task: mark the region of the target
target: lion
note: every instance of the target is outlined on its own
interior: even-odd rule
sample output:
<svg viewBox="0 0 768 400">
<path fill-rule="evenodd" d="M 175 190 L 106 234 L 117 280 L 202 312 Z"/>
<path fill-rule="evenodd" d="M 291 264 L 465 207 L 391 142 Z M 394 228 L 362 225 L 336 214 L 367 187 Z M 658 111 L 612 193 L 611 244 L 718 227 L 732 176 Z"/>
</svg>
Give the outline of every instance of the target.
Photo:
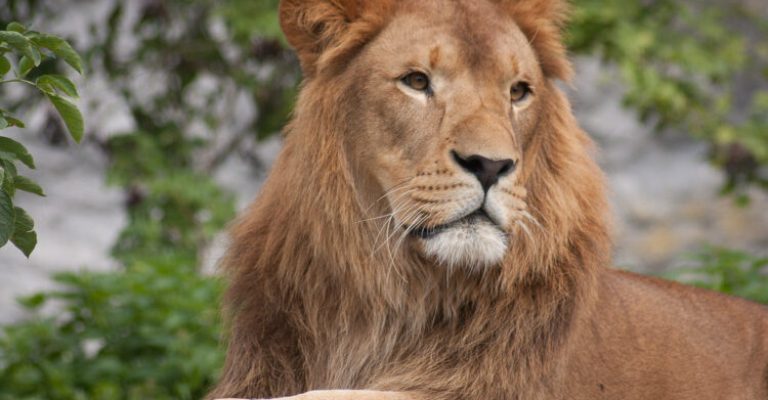
<svg viewBox="0 0 768 400">
<path fill-rule="evenodd" d="M 225 299 L 230 331 L 226 362 L 220 381 L 209 397 L 384 400 L 453 399 L 768 399 L 768 312 L 762 306 L 729 296 L 611 269 L 611 231 L 603 175 L 593 159 L 595 146 L 579 127 L 557 82 L 569 82 L 573 73 L 561 38 L 568 10 L 565 0 L 282 0 L 279 11 L 281 27 L 297 52 L 305 77 L 291 122 L 285 128 L 284 146 L 258 198 L 231 231 L 232 242 L 222 264 L 230 283 Z"/>
</svg>

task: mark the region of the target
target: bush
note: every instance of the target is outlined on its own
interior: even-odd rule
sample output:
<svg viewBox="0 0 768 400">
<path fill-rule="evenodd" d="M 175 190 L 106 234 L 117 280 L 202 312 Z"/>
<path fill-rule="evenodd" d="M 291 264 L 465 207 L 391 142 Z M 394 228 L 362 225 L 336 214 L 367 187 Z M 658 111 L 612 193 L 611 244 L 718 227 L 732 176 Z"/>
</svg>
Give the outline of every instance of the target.
<svg viewBox="0 0 768 400">
<path fill-rule="evenodd" d="M 768 305 L 768 275 L 766 270 L 768 266 L 768 257 L 757 257 L 741 251 L 714 247 L 710 247 L 691 257 L 691 265 L 675 271 L 666 276 L 686 283 L 763 303 Z"/>
<path fill-rule="evenodd" d="M 744 188 L 752 184 L 768 189 L 768 125 L 768 22 L 754 15 L 738 2 L 724 6 L 692 1 L 665 0 L 643 1 L 608 0 L 582 0 L 576 4 L 568 36 L 569 48 L 576 53 L 593 54 L 616 66 L 619 76 L 626 87 L 625 105 L 637 111 L 641 120 L 655 124 L 658 132 L 671 128 L 685 132 L 710 145 L 710 160 L 726 173 L 725 191 L 734 192 L 746 201 Z M 739 82 L 749 76 L 749 89 Z"/>
<path fill-rule="evenodd" d="M 25 298 L 24 303 L 32 312 L 49 303 L 64 309 L 54 317 L 40 317 L 8 327 L 0 338 L 0 400 L 50 399 L 201 399 L 216 379 L 218 370 L 223 361 L 223 352 L 220 346 L 220 329 L 217 304 L 222 285 L 215 279 L 198 275 L 192 268 L 179 265 L 178 260 L 170 259 L 164 262 L 145 263 L 139 262 L 118 273 L 95 273 L 63 274 L 56 276 L 56 281 L 63 286 L 61 290 Z"/>
</svg>

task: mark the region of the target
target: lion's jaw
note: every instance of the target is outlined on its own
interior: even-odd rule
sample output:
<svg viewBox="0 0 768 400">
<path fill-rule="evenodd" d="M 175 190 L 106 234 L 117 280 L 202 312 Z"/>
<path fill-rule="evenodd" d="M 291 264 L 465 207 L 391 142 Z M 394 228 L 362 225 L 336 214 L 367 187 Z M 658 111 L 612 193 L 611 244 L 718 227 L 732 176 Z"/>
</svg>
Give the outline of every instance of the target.
<svg viewBox="0 0 768 400">
<path fill-rule="evenodd" d="M 432 10 L 428 4 L 404 7 L 388 26 L 350 64 L 340 79 L 349 81 L 347 107 L 355 109 L 344 113 L 354 117 L 346 148 L 359 179 L 376 185 L 357 185 L 366 188 L 362 209 L 371 210 L 363 219 L 371 221 L 377 237 L 374 247 L 389 251 L 417 251 L 445 267 L 483 268 L 498 265 L 507 253 L 511 242 L 529 233 L 535 221 L 527 209 L 521 144 L 532 134 L 541 109 L 539 96 L 545 97 L 544 90 L 520 102 L 510 101 L 510 87 L 523 81 L 532 87 L 547 86 L 532 49 L 510 16 L 496 12 L 491 3 L 479 3 L 475 6 L 458 3 L 450 10 Z M 493 163 L 507 162 L 491 180 L 485 183 L 476 169 L 481 158 Z M 430 80 L 429 91 L 416 90 L 403 78 L 414 72 L 424 73 Z M 462 26 L 488 26 L 487 32 L 474 28 L 469 36 L 458 27 Z M 419 21 L 431 20 L 427 27 Z"/>
<path fill-rule="evenodd" d="M 454 223 L 452 227 L 443 231 L 435 236 L 424 240 L 422 244 L 425 254 L 435 259 L 441 264 L 451 267 L 456 266 L 469 266 L 484 267 L 499 263 L 503 259 L 508 247 L 507 235 L 496 225 L 483 217 L 468 216 L 461 221 Z"/>
</svg>

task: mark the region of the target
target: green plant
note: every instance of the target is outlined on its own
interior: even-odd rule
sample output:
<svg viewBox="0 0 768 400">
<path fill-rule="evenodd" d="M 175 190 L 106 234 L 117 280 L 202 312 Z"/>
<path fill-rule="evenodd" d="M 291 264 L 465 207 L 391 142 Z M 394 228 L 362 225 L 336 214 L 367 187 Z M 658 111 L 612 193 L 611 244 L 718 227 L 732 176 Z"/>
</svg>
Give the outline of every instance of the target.
<svg viewBox="0 0 768 400">
<path fill-rule="evenodd" d="M 219 280 L 200 274 L 198 252 L 234 214 L 233 199 L 208 178 L 189 169 L 193 147 L 178 131 L 169 128 L 164 134 L 138 132 L 113 138 L 108 146 L 115 154 L 109 173 L 111 182 L 127 187 L 134 197 L 128 211 L 129 221 L 114 248 L 114 255 L 123 265 L 115 272 L 59 274 L 54 278 L 63 288 L 56 291 L 34 295 L 22 302 L 33 313 L 48 303 L 65 309 L 56 318 L 40 313 L 30 320 L 4 328 L 0 338 L 0 400 L 37 399 L 200 399 L 215 381 L 223 356 L 219 343 L 218 299 L 222 288 Z M 162 146 L 178 146 L 177 153 L 165 153 Z"/>
<path fill-rule="evenodd" d="M 691 257 L 692 264 L 667 275 L 667 277 L 683 281 L 683 282 L 756 301 L 768 304 L 768 257 L 757 257 L 741 251 L 714 247 L 710 247 Z"/>
<path fill-rule="evenodd" d="M 86 52 L 93 61 L 102 64 L 112 86 L 120 90 L 134 118 L 144 132 L 151 132 L 169 125 L 185 133 L 194 125 L 205 128 L 207 151 L 202 157 L 199 151 L 193 168 L 209 174 L 247 143 L 252 143 L 273 135 L 281 129 L 292 107 L 299 70 L 294 58 L 281 41 L 277 17 L 277 0 L 255 2 L 244 0 L 171 0 L 159 2 L 149 2 L 138 8 L 140 18 L 132 19 L 125 16 L 126 3 L 115 2 L 110 12 L 103 41 L 96 41 Z M 144 88 L 135 89 L 135 74 L 138 67 L 165 77 L 156 84 L 165 86 L 165 90 L 147 92 Z M 139 46 L 127 57 L 118 55 L 116 44 L 127 31 L 120 26 L 131 23 L 130 31 Z M 252 105 L 256 112 L 250 115 L 233 115 L 232 111 L 236 109 L 235 98 Z M 217 90 L 199 90 L 198 84 L 205 80 L 214 80 Z M 216 22 L 223 23 L 227 31 L 215 36 L 209 27 Z M 176 31 L 165 29 L 172 24 Z"/>
<path fill-rule="evenodd" d="M 218 281 L 199 273 L 199 252 L 234 214 L 234 198 L 214 183 L 210 173 L 249 137 L 262 138 L 278 129 L 290 109 L 290 87 L 295 85 L 295 66 L 278 40 L 260 36 L 251 41 L 257 30 L 237 33 L 238 38 L 225 42 L 208 34 L 206 21 L 214 15 L 243 19 L 243 15 L 223 9 L 229 2 L 173 1 L 145 4 L 133 29 L 140 42 L 136 53 L 125 59 L 115 54 L 125 4 L 118 2 L 113 5 L 102 42 L 95 41 L 92 47 L 83 51 L 90 61 L 102 65 L 111 84 L 123 94 L 136 123 L 136 130 L 112 137 L 100 144 L 109 158 L 108 181 L 125 189 L 128 221 L 112 251 L 122 266 L 114 272 L 58 275 L 55 279 L 64 289 L 32 296 L 25 301 L 32 312 L 47 304 L 65 308 L 58 318 L 47 318 L 43 312 L 33 314 L 32 318 L 5 328 L 0 335 L 0 399 L 75 399 L 82 398 L 125 399 L 200 399 L 215 379 L 223 354 L 219 346 L 218 297 L 221 287 Z M 190 124 L 198 122 L 212 131 L 222 129 L 232 115 L 215 113 L 222 92 L 201 94 L 193 89 L 197 79 L 215 77 L 222 88 L 234 88 L 251 96 L 260 111 L 211 157 L 204 153 L 215 145 L 215 136 L 200 137 L 188 134 Z M 138 67 L 167 74 L 168 88 L 149 95 L 130 86 Z M 287 64 L 257 78 L 254 72 L 264 64 Z M 236 43 L 235 57 L 223 55 L 223 47 Z M 165 29 L 172 21 L 183 33 L 171 34 Z M 45 8 L 46 4 L 40 3 L 27 9 Z"/>
<path fill-rule="evenodd" d="M 45 304 L 54 303 L 65 309 L 55 317 L 42 316 L 5 328 L 0 340 L 0 400 L 145 399 L 201 399 L 216 377 L 224 356 L 219 345 L 220 326 L 217 307 L 221 286 L 217 280 L 194 273 L 193 266 L 180 264 L 179 260 L 171 258 L 163 261 L 137 262 L 118 273 L 86 273 L 57 275 L 56 281 L 63 287 L 59 290 L 26 298 L 24 303 L 32 313 Z"/>
<path fill-rule="evenodd" d="M 169 124 L 161 128 L 144 126 L 148 129 L 114 137 L 106 144 L 113 158 L 108 173 L 108 180 L 125 188 L 128 194 L 127 210 L 129 222 L 122 231 L 113 249 L 114 257 L 127 265 L 136 260 L 175 259 L 179 264 L 196 266 L 199 249 L 204 248 L 207 241 L 234 216 L 234 199 L 232 195 L 224 191 L 208 176 L 195 170 L 193 166 L 194 155 L 203 142 L 189 139 L 175 125 Z"/>
<path fill-rule="evenodd" d="M 73 139 L 79 143 L 83 135 L 84 127 L 82 115 L 72 100 L 78 97 L 77 87 L 67 76 L 46 72 L 51 67 L 44 65 L 60 58 L 78 72 L 82 74 L 82 62 L 79 56 L 65 40 L 59 37 L 30 30 L 16 22 L 10 22 L 5 30 L 0 30 L 0 86 L 12 83 L 26 84 L 35 89 L 45 96 L 59 113 Z M 11 242 L 28 257 L 38 242 L 32 219 L 24 209 L 14 205 L 15 191 L 20 190 L 43 196 L 43 190 L 37 183 L 18 173 L 19 163 L 34 170 L 35 166 L 33 157 L 22 144 L 8 137 L 0 135 L 0 247 Z M 12 115 L 11 111 L 0 108 L 0 130 L 10 127 L 24 127 L 24 123 Z M 12 63 L 8 56 L 15 60 L 15 68 L 12 68 Z M 12 78 L 5 78 L 13 70 Z"/>
<path fill-rule="evenodd" d="M 626 87 L 624 101 L 627 106 L 637 111 L 641 120 L 655 123 L 658 132 L 671 128 L 685 132 L 710 144 L 712 161 L 724 170 L 727 180 L 724 190 L 740 192 L 748 184 L 755 183 L 768 190 L 768 171 L 760 166 L 768 165 L 768 93 L 768 23 L 750 15 L 737 4 L 727 7 L 671 0 L 634 1 L 614 0 L 584 0 L 575 5 L 568 37 L 569 48 L 576 53 L 599 55 L 604 61 L 617 66 L 618 73 Z M 750 76 L 751 85 L 748 91 L 738 85 L 738 78 Z"/>
</svg>

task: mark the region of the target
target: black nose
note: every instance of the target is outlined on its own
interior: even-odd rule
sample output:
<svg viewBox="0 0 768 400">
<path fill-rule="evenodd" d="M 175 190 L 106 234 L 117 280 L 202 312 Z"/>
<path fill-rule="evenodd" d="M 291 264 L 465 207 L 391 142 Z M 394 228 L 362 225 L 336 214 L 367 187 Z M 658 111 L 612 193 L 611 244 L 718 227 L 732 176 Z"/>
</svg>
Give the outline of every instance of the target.
<svg viewBox="0 0 768 400">
<path fill-rule="evenodd" d="M 452 155 L 455 161 L 465 170 L 475 175 L 482 185 L 483 190 L 487 192 L 490 187 L 497 183 L 499 178 L 513 172 L 516 166 L 515 160 L 510 159 L 494 160 L 478 155 L 473 155 L 466 157 L 460 155 L 456 152 L 452 150 Z"/>
</svg>

